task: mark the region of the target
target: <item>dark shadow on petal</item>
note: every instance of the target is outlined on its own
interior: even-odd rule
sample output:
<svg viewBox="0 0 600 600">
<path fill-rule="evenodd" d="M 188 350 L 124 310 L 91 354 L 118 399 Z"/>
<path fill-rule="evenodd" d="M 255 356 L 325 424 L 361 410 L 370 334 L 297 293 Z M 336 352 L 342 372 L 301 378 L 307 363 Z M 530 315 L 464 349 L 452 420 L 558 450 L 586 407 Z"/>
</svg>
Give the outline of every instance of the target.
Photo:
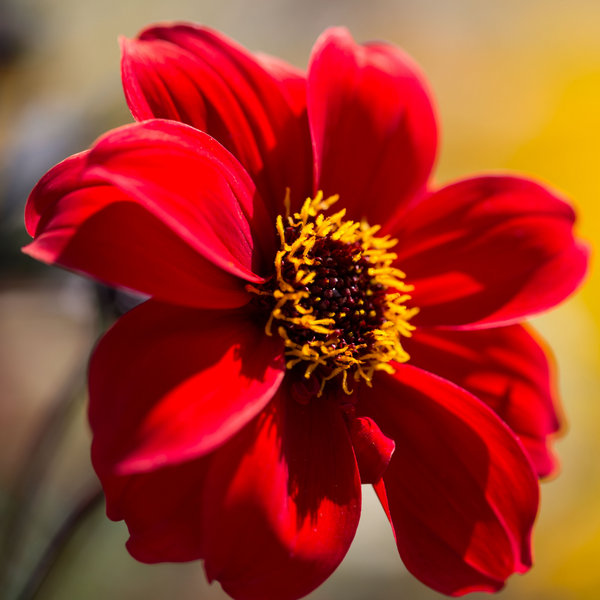
<svg viewBox="0 0 600 600">
<path fill-rule="evenodd" d="M 289 468 L 288 495 L 296 502 L 299 523 L 308 517 L 316 523 L 318 519 L 320 506 L 325 499 L 339 506 L 347 506 L 356 496 L 356 490 L 350 484 L 354 479 L 357 468 L 354 458 L 350 453 L 351 442 L 341 413 L 335 400 L 325 395 L 320 398 L 313 397 L 307 406 L 295 401 L 289 393 L 289 384 L 281 391 L 285 393 L 285 430 L 282 451 Z"/>
<path fill-rule="evenodd" d="M 235 437 L 216 451 L 208 474 L 204 524 L 207 534 L 206 572 L 209 579 L 218 579 L 226 591 L 235 597 L 246 600 L 292 600 L 304 596 L 327 578 L 346 554 L 357 528 L 360 512 L 360 481 L 348 435 L 338 408 L 325 398 L 314 399 L 307 405 L 301 405 L 290 397 L 289 381 L 284 383 L 269 405 Z"/>
</svg>

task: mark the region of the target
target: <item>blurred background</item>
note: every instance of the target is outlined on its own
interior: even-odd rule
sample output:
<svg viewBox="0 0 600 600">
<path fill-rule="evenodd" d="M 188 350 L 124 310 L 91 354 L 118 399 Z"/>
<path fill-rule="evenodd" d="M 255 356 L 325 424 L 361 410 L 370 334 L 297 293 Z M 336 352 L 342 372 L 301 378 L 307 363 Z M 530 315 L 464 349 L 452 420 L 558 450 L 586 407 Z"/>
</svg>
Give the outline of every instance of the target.
<svg viewBox="0 0 600 600">
<path fill-rule="evenodd" d="M 196 20 L 222 31 L 250 48 L 274 54 L 305 68 L 312 44 L 325 26 L 348 25 L 358 42 L 382 37 L 407 49 L 425 69 L 437 98 L 442 126 L 442 144 L 436 178 L 439 183 L 478 171 L 519 170 L 546 181 L 572 198 L 580 213 L 579 232 L 597 245 L 600 238 L 600 9 L 599 0 L 368 0 L 0 0 L 0 584 L 9 600 L 133 599 L 225 599 L 219 585 L 206 585 L 200 564 L 146 566 L 135 562 L 125 551 L 126 526 L 108 521 L 89 460 L 90 438 L 85 418 L 85 374 L 88 355 L 103 327 L 130 302 L 71 274 L 37 264 L 18 250 L 29 240 L 22 226 L 23 205 L 31 188 L 46 170 L 72 153 L 85 149 L 105 130 L 131 121 L 120 87 L 118 35 L 134 36 L 139 29 L 155 20 Z M 569 423 L 568 435 L 556 443 L 563 467 L 559 478 L 543 484 L 542 508 L 535 534 L 536 565 L 528 575 L 513 577 L 499 597 L 505 600 L 583 600 L 600 598 L 600 335 L 600 277 L 593 273 L 585 289 L 575 299 L 533 322 L 555 351 L 565 412 Z M 315 600 L 428 599 L 442 598 L 415 581 L 402 567 L 386 519 L 371 491 L 365 488 L 365 510 L 354 545 L 338 571 L 310 597 Z"/>
</svg>

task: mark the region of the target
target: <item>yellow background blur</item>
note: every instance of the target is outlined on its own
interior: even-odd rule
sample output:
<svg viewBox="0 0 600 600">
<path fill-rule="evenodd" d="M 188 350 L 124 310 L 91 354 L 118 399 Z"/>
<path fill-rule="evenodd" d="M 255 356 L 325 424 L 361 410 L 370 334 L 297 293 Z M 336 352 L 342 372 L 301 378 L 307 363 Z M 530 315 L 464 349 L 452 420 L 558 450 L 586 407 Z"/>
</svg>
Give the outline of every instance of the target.
<svg viewBox="0 0 600 600">
<path fill-rule="evenodd" d="M 329 25 L 347 25 L 358 41 L 382 37 L 407 49 L 422 64 L 437 98 L 443 141 L 436 177 L 438 183 L 480 171 L 517 170 L 547 181 L 571 198 L 579 210 L 579 232 L 597 246 L 600 239 L 600 6 L 599 0 L 170 0 L 0 0 L 0 35 L 7 29 L 17 45 L 0 69 L 0 198 L 14 239 L 21 239 L 14 221 L 30 187 L 45 170 L 69 154 L 86 148 L 103 130 L 131 121 L 120 89 L 118 35 L 132 36 L 146 24 L 159 20 L 189 19 L 215 27 L 253 50 L 268 51 L 304 68 L 314 39 Z M 536 564 L 528 575 L 512 578 L 499 596 L 506 599 L 583 600 L 600 598 L 600 363 L 598 327 L 600 323 L 600 276 L 593 272 L 583 292 L 561 308 L 533 322 L 554 348 L 569 432 L 557 445 L 564 471 L 556 480 L 543 484 L 542 508 L 535 535 Z M 74 373 L 77 378 L 98 332 L 92 291 L 83 281 L 34 268 L 7 251 L 0 274 L 0 507 L 11 508 L 11 492 L 61 389 Z M 126 527 L 108 521 L 99 507 L 80 527 L 35 597 L 45 599 L 224 599 L 218 584 L 207 586 L 199 564 L 147 566 L 136 563 L 125 552 Z M 387 523 L 373 495 L 365 490 L 365 513 L 354 544 L 345 562 L 328 582 L 309 597 L 316 599 L 425 599 L 441 597 L 417 583 L 401 566 Z M 28 515 L 26 548 L 10 564 L 17 587 L 54 526 L 95 485 L 88 458 L 89 440 L 81 401 L 60 434 L 50 466 L 37 474 L 39 484 Z"/>
</svg>

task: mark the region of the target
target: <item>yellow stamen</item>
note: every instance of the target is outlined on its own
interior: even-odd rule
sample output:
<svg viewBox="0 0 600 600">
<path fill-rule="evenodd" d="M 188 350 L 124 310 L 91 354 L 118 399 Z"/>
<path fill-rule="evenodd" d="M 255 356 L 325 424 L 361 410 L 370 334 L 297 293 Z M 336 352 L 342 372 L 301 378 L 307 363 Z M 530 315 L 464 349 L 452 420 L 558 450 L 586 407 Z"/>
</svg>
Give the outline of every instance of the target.
<svg viewBox="0 0 600 600">
<path fill-rule="evenodd" d="M 289 187 L 286 187 L 286 192 L 284 200 L 284 206 L 286 215 L 286 219 L 290 217 L 291 211 L 291 191 Z M 279 216 L 278 219 L 280 218 Z"/>
<path fill-rule="evenodd" d="M 259 296 L 272 296 L 274 304 L 265 328 L 267 334 L 272 335 L 273 324 L 277 321 L 276 331 L 285 343 L 287 360 L 286 367 L 290 369 L 303 362 L 307 363 L 304 375 L 307 379 L 320 367 L 321 386 L 318 396 L 322 394 L 326 382 L 342 374 L 341 388 L 348 395 L 353 393 L 348 384 L 348 374 L 352 375 L 355 382 L 363 380 L 371 387 L 374 371 L 395 372 L 390 361 L 405 362 L 410 358 L 401 346 L 401 337 L 410 337 L 414 327 L 408 322 L 419 310 L 404 306 L 413 287 L 404 283 L 405 273 L 393 266 L 398 254 L 389 251 L 398 242 L 389 236 L 375 237 L 380 227 L 343 219 L 346 213 L 345 208 L 329 216 L 323 215 L 339 200 L 337 195 L 324 199 L 322 192 L 318 192 L 314 199 L 307 198 L 299 211 L 291 215 L 291 195 L 288 187 L 284 201 L 285 217 L 277 216 L 276 227 L 281 246 L 275 257 L 275 275 L 269 287 L 247 285 L 245 289 Z M 322 301 L 321 297 L 312 296 L 305 288 L 316 282 L 320 259 L 314 245 L 322 238 L 328 238 L 337 244 L 344 244 L 350 247 L 345 259 L 353 262 L 369 283 L 362 288 L 368 298 L 376 294 L 378 311 L 370 308 L 368 312 L 362 308 L 364 301 L 356 297 L 349 313 L 346 309 L 338 313 L 312 309 L 314 304 Z M 336 323 L 353 312 L 361 319 L 384 318 L 384 322 L 363 334 L 367 343 L 350 343 L 347 337 L 336 328 Z M 300 330 L 313 331 L 312 341 L 297 343 L 294 339 L 304 339 L 290 332 Z M 287 244 L 285 236 L 286 226 L 294 229 L 293 241 Z M 390 291 L 382 296 L 381 289 Z"/>
</svg>

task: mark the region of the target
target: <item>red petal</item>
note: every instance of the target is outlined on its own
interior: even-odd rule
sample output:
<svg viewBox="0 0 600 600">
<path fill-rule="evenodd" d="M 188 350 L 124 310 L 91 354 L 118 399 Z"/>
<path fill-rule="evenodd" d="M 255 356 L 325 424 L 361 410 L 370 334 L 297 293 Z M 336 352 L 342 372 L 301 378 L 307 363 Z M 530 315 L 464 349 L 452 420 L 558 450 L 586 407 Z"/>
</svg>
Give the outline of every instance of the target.
<svg viewBox="0 0 600 600">
<path fill-rule="evenodd" d="M 90 150 L 73 155 L 58 164 L 42 177 L 31 193 L 25 208 L 25 227 L 30 236 L 34 237 L 43 213 L 64 196 L 81 188 L 80 181 Z"/>
<path fill-rule="evenodd" d="M 152 121 L 115 130 L 99 140 L 91 152 L 73 157 L 51 170 L 38 184 L 27 201 L 27 224 L 30 231 L 35 231 L 36 240 L 24 250 L 38 259 L 84 272 L 113 284 L 131 288 L 181 304 L 212 307 L 240 306 L 249 300 L 242 281 L 263 281 L 251 271 L 267 269 L 264 255 L 272 257 L 274 250 L 273 226 L 252 183 L 239 164 L 216 142 L 204 134 L 186 126 L 165 121 Z"/>
<path fill-rule="evenodd" d="M 110 472 L 122 475 L 153 470 L 162 465 L 181 463 L 212 451 L 226 441 L 254 417 L 269 401 L 278 388 L 284 374 L 283 347 L 280 339 L 266 336 L 254 313 L 238 311 L 205 311 L 167 305 L 151 300 L 123 316 L 101 340 L 92 356 L 89 379 L 90 401 L 90 422 L 94 433 L 93 450 L 94 466 L 99 473 Z"/>
<path fill-rule="evenodd" d="M 237 600 L 292 600 L 304 596 L 323 582 L 341 562 L 354 536 L 360 513 L 360 482 L 351 444 L 340 412 L 335 403 L 324 398 L 316 399 L 304 406 L 292 400 L 282 386 L 282 391 L 256 420 L 216 453 L 207 479 L 203 526 L 206 534 L 206 572 L 209 580 L 217 579 L 227 593 Z"/>
<path fill-rule="evenodd" d="M 558 404 L 558 393 L 547 357 L 548 349 L 542 347 L 522 326 L 515 326 L 476 331 L 416 330 L 412 338 L 406 341 L 405 347 L 411 358 L 411 364 L 434 373 L 463 387 L 488 404 L 519 437 L 530 455 L 540 477 L 548 476 L 557 466 L 550 448 L 551 436 L 561 428 L 556 408 Z"/>
<path fill-rule="evenodd" d="M 223 35 L 208 28 L 189 24 L 180 23 L 147 28 L 134 40 L 122 39 L 122 77 L 127 100 L 135 119 L 165 118 L 183 122 L 209 133 L 228 149 L 242 164 L 252 177 L 273 214 L 281 214 L 286 187 L 290 187 L 294 198 L 298 202 L 310 194 L 312 152 L 306 117 L 299 117 L 297 102 L 282 89 L 279 76 L 274 76 L 247 50 Z"/>
<path fill-rule="evenodd" d="M 385 436 L 374 421 L 367 417 L 357 417 L 350 422 L 349 432 L 359 468 L 361 480 L 363 484 L 375 483 L 379 481 L 388 465 L 395 448 L 394 441 Z"/>
<path fill-rule="evenodd" d="M 203 557 L 201 524 L 202 504 L 205 477 L 210 458 L 206 457 L 175 466 L 162 468 L 153 472 L 120 477 L 103 476 L 102 481 L 106 497 L 108 516 L 114 520 L 125 519 L 130 536 L 126 547 L 133 557 L 144 563 L 171 562 L 184 562 L 199 559 Z"/>
<path fill-rule="evenodd" d="M 415 286 L 413 302 L 422 309 L 414 322 L 423 325 L 434 325 L 478 327 L 512 323 L 550 308 L 565 299 L 581 284 L 586 272 L 589 252 L 587 246 L 573 237 L 574 213 L 572 207 L 553 192 L 532 181 L 515 177 L 491 176 L 461 181 L 437 191 L 404 214 L 392 232 L 400 241 L 394 250 L 398 255 L 397 263 Z"/>
<path fill-rule="evenodd" d="M 341 204 L 347 208 L 349 217 L 356 220 L 366 217 L 371 224 L 384 223 L 398 207 L 404 205 L 425 186 L 435 159 L 437 143 L 436 120 L 425 81 L 418 65 L 396 46 L 380 43 L 356 45 L 346 28 L 334 28 L 326 31 L 317 41 L 310 60 L 307 89 L 309 118 L 315 151 L 315 187 L 324 191 L 325 195 L 340 194 Z"/>
<path fill-rule="evenodd" d="M 373 487 L 385 513 L 389 521 L 395 541 L 396 539 L 396 535 L 392 519 L 384 481 L 382 477 L 381 479 L 373 484 Z"/>
<path fill-rule="evenodd" d="M 524 450 L 514 435 L 491 410 L 467 392 L 447 381 L 412 366 L 398 365 L 396 375 L 382 374 L 374 380 L 374 385 L 356 407 L 367 412 L 396 443 L 396 450 L 383 477 L 400 555 L 410 572 L 430 587 L 445 594 L 458 595 L 471 591 L 494 591 L 501 588 L 505 579 L 512 573 L 525 571 L 531 565 L 530 536 L 538 505 L 537 480 Z"/>
<path fill-rule="evenodd" d="M 279 83 L 281 91 L 295 115 L 299 118 L 307 119 L 306 92 L 306 73 L 302 70 L 295 67 L 280 58 L 265 53 L 257 52 L 255 57 L 266 71 Z M 308 132 L 308 120 L 305 125 Z M 312 160 L 312 151 L 310 154 L 310 160 Z"/>
</svg>

